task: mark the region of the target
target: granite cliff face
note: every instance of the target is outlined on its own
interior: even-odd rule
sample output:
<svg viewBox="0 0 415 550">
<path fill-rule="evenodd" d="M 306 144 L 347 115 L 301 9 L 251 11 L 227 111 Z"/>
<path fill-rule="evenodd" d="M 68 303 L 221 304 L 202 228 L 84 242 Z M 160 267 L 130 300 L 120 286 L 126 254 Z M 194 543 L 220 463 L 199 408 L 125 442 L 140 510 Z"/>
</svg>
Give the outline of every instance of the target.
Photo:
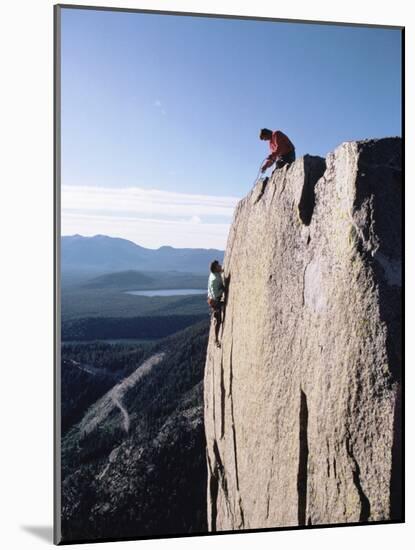
<svg viewBox="0 0 415 550">
<path fill-rule="evenodd" d="M 237 206 L 228 240 L 224 264 L 228 290 L 220 350 L 214 346 L 212 326 L 205 369 L 204 390 L 208 472 L 208 523 L 211 531 L 402 519 L 399 506 L 401 486 L 400 399 L 401 337 L 401 139 L 395 138 L 344 143 L 325 159 L 307 156 L 275 172 L 266 184 L 260 181 Z"/>
</svg>

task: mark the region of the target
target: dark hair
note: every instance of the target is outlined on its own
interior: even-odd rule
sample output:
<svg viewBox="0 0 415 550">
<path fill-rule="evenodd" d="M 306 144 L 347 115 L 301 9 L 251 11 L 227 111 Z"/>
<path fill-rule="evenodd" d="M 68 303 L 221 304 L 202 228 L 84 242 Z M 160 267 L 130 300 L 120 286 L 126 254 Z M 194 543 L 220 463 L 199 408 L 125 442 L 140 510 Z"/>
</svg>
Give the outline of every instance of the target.
<svg viewBox="0 0 415 550">
<path fill-rule="evenodd" d="M 215 272 L 214 270 L 217 265 L 219 264 L 218 260 L 215 260 L 210 263 L 210 270 L 213 274 Z"/>
<path fill-rule="evenodd" d="M 260 138 L 267 137 L 268 137 L 272 136 L 272 132 L 271 130 L 266 128 L 262 128 L 260 131 Z"/>
</svg>

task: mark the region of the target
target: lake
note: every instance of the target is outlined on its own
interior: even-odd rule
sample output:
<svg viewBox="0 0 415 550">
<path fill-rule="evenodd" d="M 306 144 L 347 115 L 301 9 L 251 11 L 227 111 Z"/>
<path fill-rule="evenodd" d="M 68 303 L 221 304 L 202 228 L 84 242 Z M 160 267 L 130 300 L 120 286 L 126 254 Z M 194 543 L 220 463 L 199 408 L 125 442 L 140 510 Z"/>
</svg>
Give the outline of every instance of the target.
<svg viewBox="0 0 415 550">
<path fill-rule="evenodd" d="M 190 295 L 207 294 L 207 289 L 168 289 L 166 290 L 162 289 L 157 290 L 146 290 L 126 291 L 127 294 L 135 295 L 152 297 L 161 296 L 171 296 Z"/>
</svg>

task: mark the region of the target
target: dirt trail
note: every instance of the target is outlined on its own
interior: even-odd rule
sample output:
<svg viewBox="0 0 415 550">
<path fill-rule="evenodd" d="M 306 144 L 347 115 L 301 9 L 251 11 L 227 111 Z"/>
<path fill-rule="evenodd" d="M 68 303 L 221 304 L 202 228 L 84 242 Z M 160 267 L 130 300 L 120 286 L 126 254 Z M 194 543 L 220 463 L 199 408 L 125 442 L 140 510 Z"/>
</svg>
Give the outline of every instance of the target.
<svg viewBox="0 0 415 550">
<path fill-rule="evenodd" d="M 160 362 L 164 358 L 164 353 L 157 353 L 146 360 L 130 375 L 117 384 L 93 405 L 87 412 L 79 425 L 80 432 L 87 434 L 94 430 L 98 425 L 106 419 L 115 408 L 119 409 L 123 419 L 122 423 L 124 430 L 128 433 L 130 425 L 130 420 L 128 412 L 122 404 L 122 399 L 127 390 L 135 386 L 139 380 L 150 372 L 152 368 Z"/>
<path fill-rule="evenodd" d="M 128 435 L 130 423 L 129 415 L 127 411 L 123 405 L 121 403 L 117 397 L 113 396 L 112 395 L 112 399 L 115 405 L 120 409 L 121 413 L 123 416 L 123 428 Z"/>
<path fill-rule="evenodd" d="M 117 374 L 108 370 L 104 368 L 98 368 L 88 364 L 84 364 L 74 360 L 69 360 L 72 365 L 72 366 L 77 368 L 82 371 L 92 375 L 107 376 L 112 378 L 115 379 L 117 378 Z"/>
</svg>

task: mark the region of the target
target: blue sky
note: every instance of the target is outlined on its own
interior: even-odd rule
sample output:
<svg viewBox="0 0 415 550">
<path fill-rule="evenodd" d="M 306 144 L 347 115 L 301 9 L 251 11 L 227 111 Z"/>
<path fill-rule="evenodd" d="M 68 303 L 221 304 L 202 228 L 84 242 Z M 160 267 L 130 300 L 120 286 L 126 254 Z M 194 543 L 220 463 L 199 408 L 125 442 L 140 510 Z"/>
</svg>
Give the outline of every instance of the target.
<svg viewBox="0 0 415 550">
<path fill-rule="evenodd" d="M 92 10 L 62 9 L 62 234 L 80 233 L 87 235 L 102 233 L 123 237 L 153 249 L 162 245 L 224 248 L 234 206 L 250 189 L 261 162 L 267 154 L 267 144 L 257 139 L 260 127 L 284 130 L 296 145 L 297 157 L 306 153 L 324 155 L 344 141 L 401 134 L 401 37 L 400 30 L 174 16 Z"/>
</svg>

